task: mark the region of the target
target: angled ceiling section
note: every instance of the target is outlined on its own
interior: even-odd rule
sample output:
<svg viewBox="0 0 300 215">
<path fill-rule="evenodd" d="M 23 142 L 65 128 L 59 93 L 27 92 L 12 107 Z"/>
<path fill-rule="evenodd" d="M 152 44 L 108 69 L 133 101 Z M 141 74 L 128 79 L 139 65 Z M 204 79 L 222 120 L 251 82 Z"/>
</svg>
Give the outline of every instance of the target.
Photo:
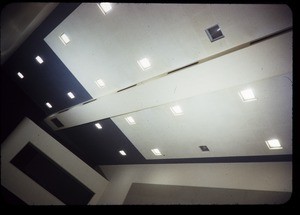
<svg viewBox="0 0 300 215">
<path fill-rule="evenodd" d="M 292 32 L 287 32 L 260 43 L 255 44 L 220 57 L 183 69 L 179 71 L 157 79 L 152 80 L 120 92 L 104 96 L 88 104 L 77 106 L 65 112 L 50 116 L 45 120 L 53 129 L 57 129 L 50 120 L 55 116 L 65 125 L 61 129 L 78 125 L 98 120 L 125 114 L 140 110 L 157 106 L 195 96 L 225 89 L 243 84 L 247 84 L 256 81 L 291 72 L 292 70 Z"/>
<path fill-rule="evenodd" d="M 130 115 L 135 120 L 136 124 L 130 125 L 125 121 L 125 117 L 129 116 L 129 114 L 115 117 L 111 118 L 114 122 L 146 159 L 170 159 L 187 158 L 210 157 L 245 156 L 292 154 L 292 84 L 290 80 L 292 73 L 278 76 L 223 90 L 209 93 L 151 108 L 131 113 Z M 238 93 L 245 88 L 251 88 L 255 94 L 257 100 L 250 102 L 243 102 Z M 274 138 L 279 139 L 283 148 L 280 150 L 270 150 L 265 143 L 265 141 Z M 169 107 L 179 105 L 183 111 L 182 115 L 174 116 Z M 157 148 L 160 150 L 163 156 L 155 156 L 150 150 Z M 202 152 L 199 147 L 205 145 L 210 150 L 207 152 Z"/>
<path fill-rule="evenodd" d="M 141 153 L 135 147 L 115 124 L 111 119 L 105 119 L 93 122 L 82 125 L 56 131 L 60 136 L 63 136 L 72 142 L 73 147 L 79 148 L 81 152 L 87 154 L 91 160 L 93 160 L 97 165 L 101 164 L 105 165 L 112 164 L 125 164 L 144 163 L 145 160 Z M 102 129 L 98 129 L 95 125 L 95 123 L 100 123 Z M 122 150 L 126 152 L 126 156 L 123 156 L 118 152 Z"/>
<path fill-rule="evenodd" d="M 105 16 L 101 11 L 96 3 L 83 3 L 49 34 L 45 37 L 45 41 L 84 87 L 93 98 L 97 98 L 109 94 L 152 78 L 180 68 L 229 49 L 242 45 L 292 26 L 291 14 L 289 8 L 284 5 L 235 5 L 229 4 L 223 5 L 195 4 L 124 4 L 112 3 L 112 8 Z M 218 23 L 226 37 L 211 44 L 204 30 Z M 146 57 L 150 60 L 151 67 L 145 71 L 140 68 L 137 61 Z M 69 36 L 71 41 L 66 45 L 58 38 L 64 33 Z M 94 82 L 101 78 L 107 85 L 100 90 Z"/>
<path fill-rule="evenodd" d="M 262 161 L 291 160 L 292 148 L 292 45 L 293 27 L 291 11 L 286 5 L 181 4 L 122 4 L 112 3 L 112 10 L 104 16 L 96 3 L 69 4 L 61 2 L 36 30 L 4 65 L 5 70 L 38 105 L 48 116 L 45 121 L 61 139 L 99 165 L 145 163 L 199 162 L 232 161 L 258 160 Z M 218 23 L 225 37 L 212 43 L 204 30 Z M 238 92 L 247 88 L 253 88 L 257 100 L 245 103 L 240 98 Z M 264 141 L 270 138 L 278 138 L 283 146 L 283 150 L 269 150 Z M 145 57 L 150 60 L 151 66 L 146 70 L 141 69 L 137 61 Z M 183 111 L 182 115 L 174 116 L 169 107 L 174 105 L 180 105 Z M 59 37 L 64 33 L 71 39 L 65 46 Z M 124 119 L 131 115 L 137 124 L 129 125 Z M 150 151 L 155 148 L 159 148 L 164 156 L 156 156 Z M 101 89 L 94 82 L 101 78 L 106 84 Z M 38 55 L 44 59 L 44 64 L 38 64 L 34 59 Z M 202 152 L 198 146 L 208 146 L 209 152 Z M 64 125 L 59 128 L 52 122 L 57 120 Z M 74 100 L 68 97 L 68 91 L 75 95 Z M 94 123 L 100 123 L 103 129 L 97 129 Z M 119 150 L 124 150 L 127 155 L 122 157 Z M 24 75 L 23 80 L 18 77 L 18 71 Z M 46 106 L 46 102 L 52 103 L 51 110 Z"/>
<path fill-rule="evenodd" d="M 65 4 L 61 3 L 52 12 L 43 22 L 13 54 L 5 63 L 3 66 L 3 70 L 27 93 L 38 106 L 48 115 L 91 99 L 92 98 L 89 94 L 58 57 L 42 39 L 71 12 L 79 5 L 77 4 Z M 76 98 L 71 99 L 66 95 L 70 91 L 74 93 Z M 40 65 L 35 58 L 40 55 L 44 62 Z M 53 107 L 50 110 L 46 105 L 48 101 Z M 19 71 L 24 77 L 21 79 L 18 75 Z"/>
<path fill-rule="evenodd" d="M 292 154 L 292 19 L 290 9 L 284 5 L 213 5 L 117 4 L 112 4 L 112 10 L 105 15 L 101 12 L 96 4 L 83 3 L 49 34 L 45 37 L 45 41 L 93 98 L 89 103 L 79 104 L 64 112 L 51 115 L 45 119 L 46 123 L 56 131 L 71 138 L 74 143 L 91 155 L 101 164 L 115 163 L 179 162 L 184 160 L 194 162 L 198 159 L 210 159 L 239 157 L 288 156 Z M 207 36 L 205 30 L 215 24 L 219 25 L 225 37 L 212 43 Z M 251 102 L 243 102 L 238 93 L 247 88 L 252 88 L 258 100 Z M 270 150 L 264 141 L 278 137 L 284 149 L 278 150 Z M 151 67 L 143 72 L 136 61 L 145 57 L 150 59 Z M 183 111 L 182 115 L 174 116 L 169 108 L 174 105 L 179 105 Z M 71 41 L 66 45 L 58 38 L 65 32 Z M 107 84 L 101 89 L 94 82 L 100 78 Z M 52 122 L 55 117 L 65 126 L 57 128 Z M 132 116 L 137 124 L 129 125 L 125 118 Z M 156 148 L 161 151 L 162 156 L 155 156 L 151 150 Z M 198 146 L 208 146 L 209 152 L 203 152 Z M 95 126 L 96 121 L 102 125 L 102 129 L 97 130 Z M 128 156 L 122 156 L 117 152 L 124 150 Z M 113 130 L 116 134 L 106 136 Z"/>
<path fill-rule="evenodd" d="M 1 11 L 1 64 L 3 64 L 11 55 L 41 23 L 55 8 L 59 3 L 33 3 L 27 2 L 25 3 L 11 3 L 6 5 Z"/>
</svg>

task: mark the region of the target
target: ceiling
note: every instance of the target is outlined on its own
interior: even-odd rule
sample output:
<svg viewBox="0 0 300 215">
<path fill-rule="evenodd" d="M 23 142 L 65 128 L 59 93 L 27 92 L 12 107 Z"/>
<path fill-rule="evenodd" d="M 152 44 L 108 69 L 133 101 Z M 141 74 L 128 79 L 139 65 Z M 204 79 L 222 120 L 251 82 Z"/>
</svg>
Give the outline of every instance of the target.
<svg viewBox="0 0 300 215">
<path fill-rule="evenodd" d="M 3 63 L 5 73 L 34 103 L 44 115 L 36 118 L 35 122 L 74 153 L 88 163 L 93 165 L 116 164 L 201 162 L 231 162 L 280 161 L 291 160 L 292 150 L 292 85 L 293 81 L 292 60 L 292 17 L 290 9 L 286 5 L 184 4 L 136 4 L 112 3 L 112 9 L 105 16 L 96 3 L 61 3 L 57 5 L 51 5 L 51 11 L 40 20 L 40 24 Z M 205 30 L 218 23 L 225 37 L 214 42 L 210 41 Z M 257 100 L 243 103 L 238 92 L 251 87 Z M 264 141 L 274 138 L 280 139 L 282 150 L 270 150 Z M 143 72 L 137 61 L 145 57 L 150 60 L 151 67 Z M 169 108 L 178 104 L 183 111 L 182 115 L 174 116 Z M 37 14 L 50 5 L 37 5 L 31 3 Z M 64 33 L 69 36 L 70 42 L 66 45 L 58 38 Z M 101 78 L 105 83 L 105 87 L 99 88 L 94 82 Z M 9 39 L 14 32 L 5 30 L 0 33 Z M 163 155 L 157 157 L 150 151 L 157 147 Z M 130 125 L 124 119 L 129 116 L 133 117 L 136 124 Z M 0 39 L 6 48 L 12 46 L 13 42 Z M 57 127 L 53 122 L 54 117 L 62 123 L 63 127 Z M 42 57 L 44 63 L 38 64 L 35 60 L 36 55 Z M 210 152 L 202 152 L 198 146 L 207 146 Z M 72 100 L 66 95 L 71 91 L 76 97 Z M 28 12 L 29 5 L 21 6 L 17 3 L 9 6 L 25 7 Z M 103 129 L 97 129 L 94 123 L 100 123 Z M 24 75 L 23 80 L 18 77 L 18 71 Z M 127 156 L 120 155 L 119 150 L 124 150 Z M 49 109 L 46 105 L 47 101 L 53 106 Z M 18 41 L 23 39 L 11 38 Z"/>
</svg>

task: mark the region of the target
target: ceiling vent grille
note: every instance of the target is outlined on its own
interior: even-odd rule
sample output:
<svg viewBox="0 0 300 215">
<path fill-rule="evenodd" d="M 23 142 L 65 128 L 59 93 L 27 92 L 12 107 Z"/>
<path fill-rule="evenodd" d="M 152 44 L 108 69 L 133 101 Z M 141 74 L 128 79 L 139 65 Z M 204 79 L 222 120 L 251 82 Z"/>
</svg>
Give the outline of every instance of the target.
<svg viewBox="0 0 300 215">
<path fill-rule="evenodd" d="M 50 120 L 55 124 L 55 126 L 59 128 L 64 127 L 64 126 L 57 118 L 54 118 Z"/>
<path fill-rule="evenodd" d="M 204 152 L 208 152 L 209 151 L 208 147 L 204 145 L 205 146 L 199 146 L 200 149 Z"/>
<path fill-rule="evenodd" d="M 213 42 L 224 37 L 223 33 L 222 33 L 221 29 L 218 24 L 217 24 L 213 26 L 205 30 L 205 31 L 209 38 L 211 42 Z"/>
</svg>

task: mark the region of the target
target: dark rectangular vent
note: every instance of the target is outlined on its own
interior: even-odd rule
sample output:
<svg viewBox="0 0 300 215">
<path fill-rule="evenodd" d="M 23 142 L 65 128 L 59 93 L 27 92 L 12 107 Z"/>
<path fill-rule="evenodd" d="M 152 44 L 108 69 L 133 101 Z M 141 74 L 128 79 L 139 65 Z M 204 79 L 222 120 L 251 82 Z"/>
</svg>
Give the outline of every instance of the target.
<svg viewBox="0 0 300 215">
<path fill-rule="evenodd" d="M 64 203 L 68 205 L 86 205 L 90 201 L 94 194 L 93 192 L 77 179 L 72 175 L 51 159 L 30 142 L 11 160 L 11 163 L 19 169 L 25 174 L 45 189 L 50 193 L 55 196 Z"/>
<path fill-rule="evenodd" d="M 213 26 L 205 30 L 205 31 L 209 38 L 211 42 L 213 42 L 224 37 L 224 36 L 218 24 L 217 24 Z"/>
<path fill-rule="evenodd" d="M 250 41 L 250 45 L 251 45 L 264 41 L 273 37 L 278 36 L 282 34 L 286 33 L 292 30 L 292 27 L 287 27 L 289 28 L 284 29 L 269 35 L 263 37 L 258 39 L 251 42 Z"/>
<path fill-rule="evenodd" d="M 205 152 L 209 151 L 208 147 L 204 145 L 205 146 L 199 146 L 200 149 Z"/>
<path fill-rule="evenodd" d="M 198 64 L 198 62 L 193 62 L 195 63 L 192 63 L 183 67 L 176 69 L 167 73 L 168 75 L 176 72 L 180 70 L 182 70 L 194 65 Z"/>
<path fill-rule="evenodd" d="M 50 120 L 56 125 L 56 127 L 60 128 L 65 126 L 56 118 L 54 118 Z"/>
<path fill-rule="evenodd" d="M 98 99 L 92 99 L 92 100 L 85 102 L 81 105 L 83 105 L 93 102 Z"/>
<path fill-rule="evenodd" d="M 135 86 L 137 85 L 135 83 L 134 85 L 127 87 L 117 91 L 118 92 L 120 92 L 126 90 Z"/>
</svg>

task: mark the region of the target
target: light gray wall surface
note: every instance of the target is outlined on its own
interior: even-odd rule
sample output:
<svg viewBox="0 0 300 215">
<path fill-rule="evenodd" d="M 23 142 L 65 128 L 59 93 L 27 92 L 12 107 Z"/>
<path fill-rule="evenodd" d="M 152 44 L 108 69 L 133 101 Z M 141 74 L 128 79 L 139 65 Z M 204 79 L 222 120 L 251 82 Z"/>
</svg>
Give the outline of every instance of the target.
<svg viewBox="0 0 300 215">
<path fill-rule="evenodd" d="M 131 187 L 132 183 L 139 183 L 163 185 L 190 186 L 195 187 L 218 188 L 236 189 L 260 191 L 292 192 L 292 162 L 265 162 L 261 163 L 219 163 L 175 164 L 164 164 L 132 165 L 113 165 L 101 166 L 101 168 L 110 182 L 100 199 L 99 204 L 123 204 L 127 194 Z"/>
<path fill-rule="evenodd" d="M 291 193 L 289 192 L 261 191 L 249 190 L 216 188 L 198 187 L 186 186 L 164 185 L 149 184 L 133 183 L 125 199 L 124 204 L 129 205 L 162 204 L 166 205 L 173 204 L 183 204 L 187 205 L 194 204 L 259 204 L 284 204 L 290 199 Z"/>
</svg>

